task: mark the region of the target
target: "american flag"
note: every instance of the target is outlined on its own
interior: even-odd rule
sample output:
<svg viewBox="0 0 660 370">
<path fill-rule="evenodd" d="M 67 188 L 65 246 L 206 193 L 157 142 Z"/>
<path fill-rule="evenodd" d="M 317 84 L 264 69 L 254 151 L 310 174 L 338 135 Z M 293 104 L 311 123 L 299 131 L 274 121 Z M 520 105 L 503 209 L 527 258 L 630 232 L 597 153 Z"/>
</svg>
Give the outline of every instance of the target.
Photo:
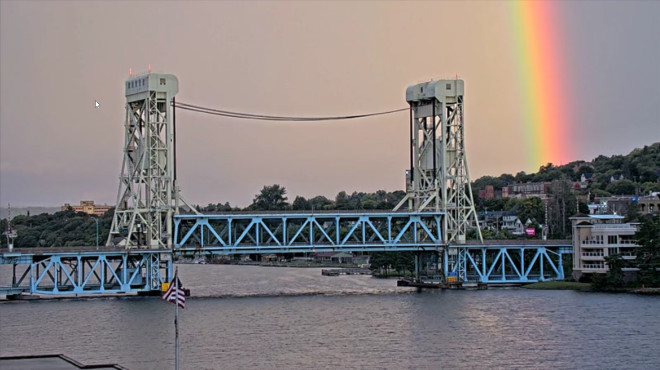
<svg viewBox="0 0 660 370">
<path fill-rule="evenodd" d="M 177 274 L 175 274 L 174 279 L 170 283 L 169 287 L 165 293 L 162 297 L 162 299 L 176 304 L 183 309 L 185 309 L 185 294 L 180 285 L 182 285 L 178 279 Z"/>
</svg>

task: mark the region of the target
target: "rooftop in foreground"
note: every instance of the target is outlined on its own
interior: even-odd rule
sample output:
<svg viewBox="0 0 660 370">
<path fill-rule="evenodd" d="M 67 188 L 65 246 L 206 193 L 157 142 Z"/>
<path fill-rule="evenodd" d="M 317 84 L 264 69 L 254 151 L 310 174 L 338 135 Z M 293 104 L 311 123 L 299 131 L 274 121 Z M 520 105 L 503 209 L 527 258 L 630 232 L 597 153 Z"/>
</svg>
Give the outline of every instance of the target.
<svg viewBox="0 0 660 370">
<path fill-rule="evenodd" d="M 60 355 L 38 355 L 22 356 L 0 357 L 0 368 L 8 370 L 64 370 L 87 369 L 126 369 L 126 368 L 113 364 L 107 364 L 85 365 L 64 355 L 58 354 Z"/>
</svg>

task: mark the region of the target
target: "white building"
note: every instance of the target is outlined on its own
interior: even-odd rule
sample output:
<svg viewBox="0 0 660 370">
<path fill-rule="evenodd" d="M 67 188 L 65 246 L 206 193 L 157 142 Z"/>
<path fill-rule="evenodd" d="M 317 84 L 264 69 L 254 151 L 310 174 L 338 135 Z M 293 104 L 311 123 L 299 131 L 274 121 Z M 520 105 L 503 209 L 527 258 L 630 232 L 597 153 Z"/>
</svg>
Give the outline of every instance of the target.
<svg viewBox="0 0 660 370">
<path fill-rule="evenodd" d="M 635 223 L 622 223 L 623 215 L 592 215 L 571 217 L 573 228 L 573 277 L 578 281 L 584 274 L 606 273 L 609 269 L 605 262 L 605 257 L 617 254 L 621 255 L 625 261 L 635 259 L 638 246 L 634 237 L 639 225 Z"/>
<path fill-rule="evenodd" d="M 525 226 L 522 222 L 517 216 L 513 215 L 507 215 L 502 217 L 502 229 L 510 231 L 512 235 L 523 235 L 525 232 Z"/>
</svg>

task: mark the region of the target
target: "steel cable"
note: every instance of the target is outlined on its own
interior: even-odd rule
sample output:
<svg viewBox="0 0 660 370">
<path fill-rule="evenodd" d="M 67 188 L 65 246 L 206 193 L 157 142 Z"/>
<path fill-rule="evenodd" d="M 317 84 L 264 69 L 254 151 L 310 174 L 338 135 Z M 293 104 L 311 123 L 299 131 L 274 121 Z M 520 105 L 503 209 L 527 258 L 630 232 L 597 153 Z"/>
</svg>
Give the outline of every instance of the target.
<svg viewBox="0 0 660 370">
<path fill-rule="evenodd" d="M 185 110 L 213 115 L 241 119 L 250 119 L 257 120 L 278 121 L 307 122 L 339 120 L 344 120 L 391 114 L 409 110 L 409 108 L 404 108 L 381 112 L 354 115 L 338 116 L 304 117 L 278 116 L 266 115 L 246 113 L 229 111 L 210 108 L 195 105 L 179 102 L 174 102 L 174 107 Z"/>
</svg>

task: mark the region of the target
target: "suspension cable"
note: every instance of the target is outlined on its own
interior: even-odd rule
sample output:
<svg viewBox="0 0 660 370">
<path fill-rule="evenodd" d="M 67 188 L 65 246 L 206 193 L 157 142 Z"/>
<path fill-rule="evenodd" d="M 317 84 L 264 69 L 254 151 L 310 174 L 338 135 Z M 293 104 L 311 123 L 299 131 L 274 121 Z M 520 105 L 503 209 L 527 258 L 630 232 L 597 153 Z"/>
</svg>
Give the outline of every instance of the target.
<svg viewBox="0 0 660 370">
<path fill-rule="evenodd" d="M 241 119 L 263 120 L 272 121 L 285 121 L 306 122 L 319 121 L 342 120 L 354 119 L 375 116 L 391 114 L 409 110 L 409 108 L 404 108 L 388 111 L 371 113 L 354 115 L 340 116 L 303 117 L 281 116 L 264 115 L 247 113 L 235 112 L 204 107 L 180 102 L 173 102 L 173 106 L 180 109 L 201 113 L 226 117 Z"/>
</svg>

